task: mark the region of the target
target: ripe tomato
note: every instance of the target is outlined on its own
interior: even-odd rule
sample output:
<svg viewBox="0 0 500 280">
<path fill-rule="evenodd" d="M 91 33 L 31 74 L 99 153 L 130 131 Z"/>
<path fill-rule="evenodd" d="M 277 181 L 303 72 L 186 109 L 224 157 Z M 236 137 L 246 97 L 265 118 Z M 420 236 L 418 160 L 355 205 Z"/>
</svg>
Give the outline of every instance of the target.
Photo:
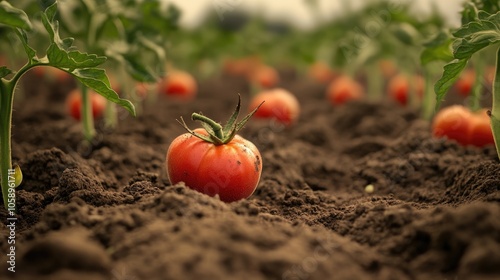
<svg viewBox="0 0 500 280">
<path fill-rule="evenodd" d="M 396 101 L 403 106 L 407 105 L 409 98 L 409 93 L 410 85 L 409 78 L 403 74 L 399 74 L 390 79 L 388 86 L 388 92 L 391 98 Z M 412 86 L 414 87 L 414 94 L 415 92 L 420 100 L 423 97 L 424 87 L 424 80 L 421 76 L 415 75 L 417 76 L 413 76 L 413 82 Z"/>
<path fill-rule="evenodd" d="M 177 70 L 169 73 L 167 75 L 160 83 L 159 87 L 159 91 L 167 96 L 169 96 L 181 100 L 190 100 L 194 98 L 197 93 L 197 85 L 195 80 L 192 75 L 186 72 Z"/>
<path fill-rule="evenodd" d="M 492 131 L 491 127 L 490 118 L 487 113 L 487 109 L 482 109 L 472 114 L 472 115 L 469 133 L 469 143 L 473 145 L 478 147 L 482 147 L 487 145 L 494 144 L 494 140 Z"/>
<path fill-rule="evenodd" d="M 249 107 L 251 111 L 256 108 L 264 101 L 265 101 L 260 108 L 254 115 L 255 118 L 270 119 L 274 119 L 285 125 L 290 125 L 297 120 L 300 112 L 300 106 L 298 101 L 294 95 L 285 89 L 279 88 L 275 89 L 263 91 L 255 96 L 252 100 Z"/>
<path fill-rule="evenodd" d="M 68 112 L 73 118 L 77 120 L 81 120 L 81 115 L 82 99 L 80 90 L 75 89 L 67 96 L 66 104 Z M 92 92 L 88 92 L 90 93 L 90 97 L 92 109 L 92 114 L 95 120 L 103 116 L 106 104 L 106 99 L 99 94 Z"/>
<path fill-rule="evenodd" d="M 277 70 L 269 66 L 263 65 L 254 69 L 249 75 L 249 81 L 263 88 L 269 88 L 273 87 L 277 85 L 279 81 L 279 75 L 277 71 Z"/>
<path fill-rule="evenodd" d="M 364 96 L 364 91 L 362 86 L 357 82 L 351 78 L 347 76 L 342 76 L 332 81 L 332 82 L 327 89 L 327 97 L 333 105 L 339 105 L 351 100 L 355 100 L 360 99 Z"/>
<path fill-rule="evenodd" d="M 332 81 L 336 74 L 326 63 L 319 61 L 317 62 L 316 62 L 310 66 L 308 72 L 308 76 L 315 81 L 321 83 L 326 84 Z"/>
<path fill-rule="evenodd" d="M 445 137 L 449 139 L 452 139 L 463 145 L 467 145 L 470 141 L 471 121 L 472 115 L 468 109 L 460 105 L 454 105 L 442 109 L 442 110 L 437 113 L 433 121 L 432 128 L 433 135 L 436 137 Z"/>
<path fill-rule="evenodd" d="M 469 96 L 475 82 L 475 71 L 471 69 L 466 69 L 461 75 L 457 81 L 454 86 L 457 92 L 461 95 L 465 97 Z"/>
<path fill-rule="evenodd" d="M 252 143 L 237 135 L 228 144 L 218 145 L 199 139 L 188 132 L 176 138 L 169 147 L 166 158 L 168 176 L 172 185 L 182 181 L 189 187 L 202 193 L 212 196 L 218 194 L 221 200 L 227 202 L 232 202 L 249 197 L 255 190 L 260 179 L 262 168 L 262 163 L 261 156 L 258 150 Z M 204 129 L 195 129 L 194 132 L 204 135 L 208 135 Z"/>
</svg>

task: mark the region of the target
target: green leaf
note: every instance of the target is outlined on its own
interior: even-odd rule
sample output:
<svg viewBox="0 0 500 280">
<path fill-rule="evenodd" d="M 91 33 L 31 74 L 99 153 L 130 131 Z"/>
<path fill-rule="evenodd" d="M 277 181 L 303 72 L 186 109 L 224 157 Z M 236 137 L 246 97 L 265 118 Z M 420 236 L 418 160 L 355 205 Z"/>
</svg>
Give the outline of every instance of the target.
<svg viewBox="0 0 500 280">
<path fill-rule="evenodd" d="M 461 38 L 456 40 L 453 45 L 453 53 L 455 58 L 462 59 L 471 57 L 473 54 L 490 45 L 496 43 L 500 40 L 500 33 L 493 31 L 485 30 L 487 31 L 483 31 L 477 32 L 470 36 L 466 40 Z"/>
<path fill-rule="evenodd" d="M 401 23 L 395 27 L 393 31 L 396 38 L 403 43 L 407 45 L 413 45 L 417 42 L 419 38 L 419 34 L 417 30 L 411 25 L 407 23 Z"/>
<path fill-rule="evenodd" d="M 59 29 L 58 22 L 53 20 L 57 11 L 57 4 L 55 3 L 48 7 L 42 15 L 42 21 L 45 28 L 49 34 L 52 42 L 47 51 L 47 55 L 50 65 L 62 68 L 70 69 L 95 67 L 102 64 L 106 61 L 106 57 L 83 53 L 72 49 L 73 38 L 69 38 L 61 39 L 59 36 Z"/>
<path fill-rule="evenodd" d="M 47 50 L 47 57 L 50 64 L 59 67 L 71 69 L 80 68 L 84 68 L 95 67 L 102 64 L 106 61 L 106 57 L 93 54 L 82 53 L 78 51 L 67 51 L 58 47 L 56 44 L 51 44 Z"/>
<path fill-rule="evenodd" d="M 1 23 L 14 28 L 20 28 L 24 30 L 28 30 L 28 31 L 32 29 L 32 25 L 26 13 L 22 10 L 16 8 L 12 6 L 6 1 L 0 1 L 0 23 Z"/>
<path fill-rule="evenodd" d="M 471 2 L 468 2 L 464 4 L 464 9 L 462 12 L 462 25 L 464 25 L 472 21 L 474 21 L 478 19 L 478 13 L 479 13 L 475 4 Z"/>
<path fill-rule="evenodd" d="M 128 100 L 119 98 L 118 94 L 112 89 L 106 73 L 103 69 L 98 69 L 94 68 L 92 69 L 77 69 L 71 72 L 81 83 L 90 88 L 104 97 L 108 100 L 117 104 L 123 107 L 128 111 L 134 116 L 136 115 L 135 108 L 133 104 Z"/>
<path fill-rule="evenodd" d="M 421 54 L 420 58 L 421 64 L 425 66 L 429 63 L 436 61 L 443 61 L 448 62 L 453 60 L 453 56 L 451 48 L 451 43 L 452 41 L 448 33 L 441 31 L 433 38 L 429 41 L 424 43 L 423 45 L 425 48 Z"/>
<path fill-rule="evenodd" d="M 126 55 L 120 55 L 123 57 L 123 61 L 125 64 L 127 72 L 136 80 L 142 82 L 155 82 L 156 78 L 154 74 L 144 66 L 136 60 L 139 58 L 131 55 L 124 54 Z"/>
<path fill-rule="evenodd" d="M 11 74 L 13 72 L 5 66 L 1 66 L 3 67 L 0 67 L 0 79 L 5 77 Z"/>
<path fill-rule="evenodd" d="M 32 64 L 37 61 L 38 61 L 38 59 L 36 55 L 36 51 L 32 48 L 29 46 L 28 41 L 27 35 L 25 31 L 21 29 L 16 29 L 15 32 L 21 41 L 25 51 L 28 57 L 30 64 Z"/>
<path fill-rule="evenodd" d="M 459 78 L 460 74 L 467 64 L 468 60 L 466 59 L 460 59 L 462 60 L 455 59 L 449 63 L 444 66 L 444 71 L 442 76 L 437 82 L 434 87 L 436 95 L 436 107 L 437 109 L 444 98 L 449 89 L 455 82 Z"/>
</svg>

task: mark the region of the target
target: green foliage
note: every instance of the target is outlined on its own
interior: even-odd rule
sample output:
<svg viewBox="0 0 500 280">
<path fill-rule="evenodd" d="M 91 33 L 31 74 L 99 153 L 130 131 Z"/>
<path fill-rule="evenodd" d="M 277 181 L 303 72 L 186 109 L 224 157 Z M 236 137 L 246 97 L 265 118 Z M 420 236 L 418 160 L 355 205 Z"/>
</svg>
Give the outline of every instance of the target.
<svg viewBox="0 0 500 280">
<path fill-rule="evenodd" d="M 465 24 L 452 33 L 453 37 L 452 46 L 452 52 L 454 60 L 447 64 L 444 68 L 443 74 L 439 81 L 435 84 L 435 89 L 437 101 L 437 106 L 439 106 L 439 102 L 443 100 L 449 89 L 459 77 L 472 55 L 491 45 L 497 44 L 500 40 L 500 13 L 498 10 L 498 4 L 494 5 L 488 1 L 483 1 L 481 6 L 491 10 L 495 10 L 498 12 L 491 14 L 484 10 L 480 10 L 472 3 L 466 4 L 464 11 L 462 20 Z"/>
</svg>

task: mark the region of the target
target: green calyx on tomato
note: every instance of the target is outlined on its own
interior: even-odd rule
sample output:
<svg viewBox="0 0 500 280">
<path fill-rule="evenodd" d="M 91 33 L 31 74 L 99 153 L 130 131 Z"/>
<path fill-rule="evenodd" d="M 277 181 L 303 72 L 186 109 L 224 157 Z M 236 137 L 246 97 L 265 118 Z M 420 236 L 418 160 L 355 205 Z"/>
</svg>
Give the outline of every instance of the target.
<svg viewBox="0 0 500 280">
<path fill-rule="evenodd" d="M 202 126 L 208 134 L 208 136 L 203 135 L 194 131 L 189 128 L 182 117 L 181 117 L 179 122 L 190 134 L 207 142 L 213 143 L 215 145 L 223 145 L 229 143 L 261 106 L 264 102 L 264 101 L 252 111 L 241 120 L 242 121 L 237 122 L 241 107 L 241 97 L 238 93 L 238 103 L 235 110 L 231 116 L 228 121 L 224 126 L 205 116 L 200 113 L 192 113 L 191 119 L 196 121 L 200 121 Z"/>
</svg>

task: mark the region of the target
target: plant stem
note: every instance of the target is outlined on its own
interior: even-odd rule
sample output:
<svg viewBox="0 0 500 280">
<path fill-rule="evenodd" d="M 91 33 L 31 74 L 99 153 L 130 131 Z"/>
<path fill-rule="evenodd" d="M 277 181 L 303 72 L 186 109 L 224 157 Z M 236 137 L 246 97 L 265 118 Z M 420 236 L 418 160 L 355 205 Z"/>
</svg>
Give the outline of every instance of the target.
<svg viewBox="0 0 500 280">
<path fill-rule="evenodd" d="M 474 112 L 480 109 L 481 108 L 481 104 L 480 104 L 483 88 L 483 82 L 484 64 L 482 60 L 482 57 L 478 53 L 478 58 L 474 61 L 475 77 L 476 77 L 470 97 L 469 108 Z"/>
<path fill-rule="evenodd" d="M 423 100 L 422 113 L 422 117 L 426 120 L 430 120 L 432 117 L 434 113 L 435 101 L 433 89 L 432 76 L 433 76 L 430 69 L 427 68 L 428 69 L 424 69 L 424 79 L 425 87 Z"/>
<path fill-rule="evenodd" d="M 116 106 L 114 103 L 108 100 L 107 99 L 105 110 L 105 120 L 104 118 L 106 128 L 114 128 L 117 126 L 118 120 Z"/>
<path fill-rule="evenodd" d="M 92 111 L 92 106 L 90 98 L 90 95 L 86 86 L 82 85 L 81 84 L 82 106 L 81 111 L 82 115 L 82 119 L 83 131 L 84 136 L 89 142 L 92 141 L 96 133 L 94 126 L 94 121 Z"/>
<path fill-rule="evenodd" d="M 222 126 L 218 123 L 205 116 L 201 115 L 202 114 L 193 113 L 192 116 L 192 120 L 196 120 L 201 121 L 209 125 L 214 131 L 215 137 L 216 135 L 219 139 L 223 139 L 223 131 Z"/>
<path fill-rule="evenodd" d="M 492 108 L 490 116 L 490 120 L 496 149 L 499 160 L 500 158 L 500 121 L 498 118 L 500 115 L 500 47 L 497 51 L 496 62 L 496 67 L 494 80 L 493 85 L 492 104 Z"/>
<path fill-rule="evenodd" d="M 376 63 L 372 63 L 369 67 L 368 65 L 367 79 L 368 83 L 369 91 L 368 95 L 371 100 L 380 100 L 380 99 L 382 95 L 382 81 L 380 73 L 380 71 L 378 68 Z"/>
<path fill-rule="evenodd" d="M 13 93 L 17 79 L 13 85 L 12 81 L 7 82 L 3 79 L 0 84 L 0 158 L 0 172 L 1 184 L 4 207 L 7 208 L 8 202 L 9 176 L 8 171 L 12 168 L 11 149 L 11 125 L 13 101 Z"/>
</svg>

